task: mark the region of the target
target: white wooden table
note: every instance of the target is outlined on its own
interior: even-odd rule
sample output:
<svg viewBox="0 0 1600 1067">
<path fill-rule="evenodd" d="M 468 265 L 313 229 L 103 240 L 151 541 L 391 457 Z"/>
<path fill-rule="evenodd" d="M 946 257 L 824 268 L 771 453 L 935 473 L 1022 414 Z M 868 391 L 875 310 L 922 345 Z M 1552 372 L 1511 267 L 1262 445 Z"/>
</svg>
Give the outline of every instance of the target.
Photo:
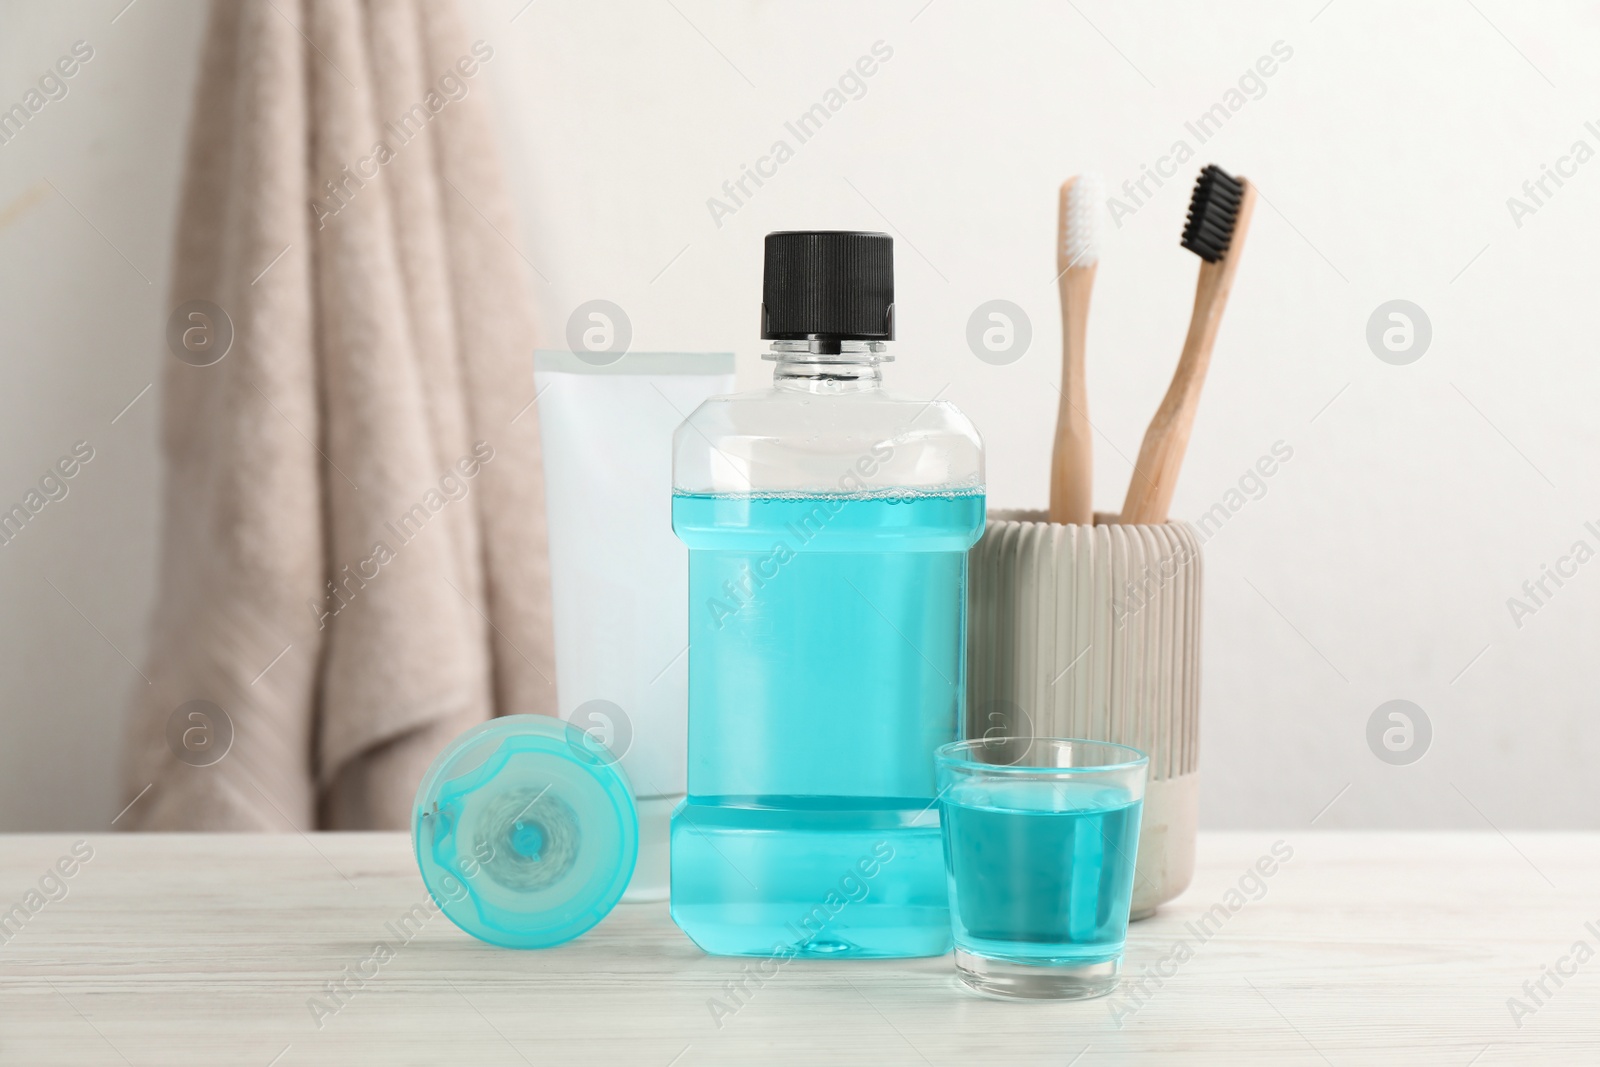
<svg viewBox="0 0 1600 1067">
<path fill-rule="evenodd" d="M 1177 1062 L 1232 1064 L 1600 1064 L 1600 956 L 1577 963 L 1575 941 L 1600 951 L 1600 834 L 1207 833 L 1200 843 L 1200 871 L 1187 895 L 1132 930 L 1122 995 L 1081 1003 L 1007 1003 L 978 998 L 957 987 L 950 959 L 875 962 L 793 961 L 736 1005 L 726 989 L 747 961 L 706 957 L 674 928 L 663 905 L 624 905 L 586 937 L 554 951 L 516 952 L 478 944 L 436 913 L 406 942 L 394 932 L 425 895 L 404 835 L 166 836 L 86 835 L 94 854 L 68 878 L 48 877 L 78 837 L 0 836 L 0 909 L 12 909 L 0 946 L 0 1064 L 240 1065 L 381 1064 L 544 1065 L 596 1063 L 686 1067 L 701 1064 L 1079 1064 Z M 1246 874 L 1281 839 L 1294 854 L 1258 887 Z M 1139 1004 L 1126 990 L 1148 966 L 1168 972 Z M 1568 974 L 1536 1003 L 1522 987 L 1558 966 Z M 342 998 L 329 995 L 328 984 L 350 974 L 367 975 Z M 714 1022 L 712 998 L 738 1010 Z M 1193 931 L 1217 903 L 1204 939 Z M 1532 1009 L 1513 1020 L 1509 998 Z"/>
</svg>

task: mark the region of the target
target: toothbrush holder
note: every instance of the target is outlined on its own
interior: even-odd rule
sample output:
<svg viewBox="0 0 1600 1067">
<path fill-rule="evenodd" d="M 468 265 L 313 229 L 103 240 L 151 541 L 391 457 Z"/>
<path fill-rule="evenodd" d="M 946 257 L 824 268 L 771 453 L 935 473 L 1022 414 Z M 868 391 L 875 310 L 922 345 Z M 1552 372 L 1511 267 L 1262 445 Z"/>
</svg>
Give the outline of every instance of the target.
<svg viewBox="0 0 1600 1067">
<path fill-rule="evenodd" d="M 1145 918 L 1188 886 L 1193 873 L 1198 807 L 1197 759 L 1202 565 L 1199 536 L 1187 522 L 1119 526 L 1114 515 L 1096 514 L 1094 526 L 1049 523 L 1044 512 L 994 511 L 969 558 L 967 738 L 1010 736 L 1080 738 L 1133 746 L 1149 756 L 1131 912 L 1133 920 Z"/>
</svg>

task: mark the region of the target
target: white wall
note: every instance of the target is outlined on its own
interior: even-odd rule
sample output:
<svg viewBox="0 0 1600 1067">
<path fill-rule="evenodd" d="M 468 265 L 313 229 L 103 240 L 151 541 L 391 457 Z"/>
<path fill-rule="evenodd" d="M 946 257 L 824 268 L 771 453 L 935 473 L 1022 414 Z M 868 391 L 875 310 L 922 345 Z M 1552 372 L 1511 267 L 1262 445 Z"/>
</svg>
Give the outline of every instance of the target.
<svg viewBox="0 0 1600 1067">
<path fill-rule="evenodd" d="M 126 1 L 75 4 L 7 3 L 0 6 L 0 107 L 9 109 L 81 39 L 94 53 L 69 81 L 66 96 L 46 104 L 17 137 L 0 146 L 0 433 L 0 506 L 13 506 L 78 441 L 87 441 L 95 456 L 0 555 L 0 830 L 107 827 L 121 808 L 118 757 L 123 712 L 142 677 L 146 624 L 154 591 L 160 479 L 157 446 L 159 384 L 118 415 L 157 375 L 162 357 L 167 275 L 183 144 L 203 22 L 198 4 L 142 1 L 111 23 Z"/>
<path fill-rule="evenodd" d="M 1506 201 L 1581 140 L 1600 151 L 1599 15 L 1507 3 L 1233 2 L 1208 6 L 958 2 L 855 4 L 474 0 L 475 31 L 497 48 L 489 69 L 527 219 L 517 242 L 547 280 L 527 275 L 553 345 L 579 302 L 605 297 L 627 309 L 638 349 L 734 349 L 746 385 L 762 380 L 757 331 L 761 236 L 774 228 L 884 228 L 898 235 L 899 390 L 953 398 L 985 432 L 995 505 L 1043 503 L 1059 353 L 1052 245 L 1057 183 L 1092 167 L 1115 189 L 1185 139 L 1198 154 L 1107 237 L 1089 336 L 1099 507 L 1115 508 L 1183 337 L 1197 260 L 1176 246 L 1194 169 L 1211 160 L 1250 177 L 1263 193 L 1176 499 L 1176 514 L 1197 519 L 1279 440 L 1294 456 L 1208 541 L 1202 816 L 1210 826 L 1305 825 L 1338 795 L 1317 826 L 1594 827 L 1599 561 L 1584 567 L 1518 628 L 1506 601 L 1581 538 L 1600 550 L 1596 457 L 1595 261 L 1588 238 L 1600 221 L 1600 161 L 1585 164 L 1517 227 Z M 77 439 L 92 440 L 98 458 L 0 560 L 3 591 L 0 829 L 109 823 L 118 717 L 138 676 L 110 645 L 140 663 L 156 551 L 155 391 L 111 426 L 107 422 L 156 372 L 180 149 L 198 43 L 198 4 L 144 0 L 110 25 L 123 0 L 59 10 L 31 3 L 0 6 L 0 101 L 9 102 L 79 36 L 94 42 L 97 57 L 0 158 L 0 301 L 8 342 L 0 400 L 0 499 L 11 500 Z M 894 51 L 854 98 L 719 227 L 705 203 L 758 158 L 878 40 Z M 1015 301 L 1032 317 L 1033 347 L 1007 367 L 979 362 L 963 339 L 969 314 L 992 297 Z M 1397 697 L 1425 708 L 1435 736 L 1419 763 L 1390 767 L 1368 751 L 1365 724 L 1376 706 Z M 1397 297 L 1420 304 L 1434 328 L 1428 353 L 1408 367 L 1381 363 L 1364 340 L 1373 309 Z M 1293 54 L 1205 145 L 1185 128 L 1281 40 Z M 57 194 L 28 199 L 48 177 L 102 230 L 101 238 Z M 104 634 L 104 640 L 44 581 L 49 577 Z"/>
</svg>

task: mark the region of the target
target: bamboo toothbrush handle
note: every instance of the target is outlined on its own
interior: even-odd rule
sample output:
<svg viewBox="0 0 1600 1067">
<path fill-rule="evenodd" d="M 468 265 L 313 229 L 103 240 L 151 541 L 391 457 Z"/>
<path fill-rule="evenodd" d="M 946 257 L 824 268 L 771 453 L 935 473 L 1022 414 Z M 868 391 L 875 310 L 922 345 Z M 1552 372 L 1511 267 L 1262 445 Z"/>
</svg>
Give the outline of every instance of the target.
<svg viewBox="0 0 1600 1067">
<path fill-rule="evenodd" d="M 1049 518 L 1052 523 L 1092 524 L 1092 431 L 1087 418 L 1087 394 L 1085 376 L 1086 331 L 1089 306 L 1096 266 L 1065 269 L 1058 282 L 1063 318 L 1063 363 L 1060 400 L 1052 455 Z"/>
<path fill-rule="evenodd" d="M 1186 449 L 1201 392 L 1223 312 L 1232 286 L 1256 197 L 1253 185 L 1245 181 L 1228 251 L 1219 261 L 1201 263 L 1190 326 L 1173 380 L 1145 435 L 1119 520 L 1123 524 L 1165 523 Z"/>
</svg>

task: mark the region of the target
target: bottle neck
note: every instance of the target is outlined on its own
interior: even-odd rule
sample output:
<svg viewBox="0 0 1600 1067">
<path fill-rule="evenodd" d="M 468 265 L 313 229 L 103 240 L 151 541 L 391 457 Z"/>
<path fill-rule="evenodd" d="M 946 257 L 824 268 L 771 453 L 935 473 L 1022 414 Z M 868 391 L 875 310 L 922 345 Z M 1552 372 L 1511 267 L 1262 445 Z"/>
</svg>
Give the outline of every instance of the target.
<svg viewBox="0 0 1600 1067">
<path fill-rule="evenodd" d="M 886 343 L 879 341 L 841 341 L 830 344 L 803 341 L 775 341 L 763 358 L 774 361 L 774 384 L 776 388 L 819 393 L 838 393 L 867 391 L 879 388 L 882 382 L 880 364 L 894 359 L 886 350 Z M 819 349 L 835 347 L 838 351 L 826 352 Z"/>
</svg>

